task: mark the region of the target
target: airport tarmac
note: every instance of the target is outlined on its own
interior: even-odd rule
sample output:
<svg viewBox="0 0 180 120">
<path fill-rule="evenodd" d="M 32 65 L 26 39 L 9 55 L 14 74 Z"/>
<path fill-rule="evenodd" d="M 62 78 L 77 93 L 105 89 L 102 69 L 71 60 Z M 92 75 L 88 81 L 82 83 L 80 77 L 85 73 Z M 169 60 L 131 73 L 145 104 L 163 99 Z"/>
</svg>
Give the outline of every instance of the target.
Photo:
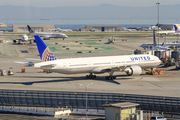
<svg viewBox="0 0 180 120">
<path fill-rule="evenodd" d="M 43 73 L 41 69 L 37 69 L 21 64 L 14 63 L 14 61 L 29 62 L 40 62 L 26 59 L 24 58 L 32 58 L 39 59 L 38 52 L 35 43 L 31 44 L 27 43 L 18 45 L 11 42 L 6 43 L 0 43 L 0 69 L 9 70 L 10 67 L 12 67 L 14 72 L 14 76 L 0 76 L 0 89 L 27 90 L 52 91 L 72 91 L 85 92 L 85 86 L 90 83 L 94 83 L 88 87 L 88 91 L 93 92 L 118 93 L 130 94 L 147 95 L 161 96 L 180 97 L 180 86 L 179 88 L 180 80 L 180 75 L 178 70 L 173 69 L 175 67 L 171 67 L 172 69 L 164 68 L 161 68 L 166 71 L 161 75 L 145 75 L 145 71 L 139 76 L 127 76 L 125 72 L 116 72 L 117 80 L 105 80 L 105 76 L 107 76 L 110 74 L 98 74 L 96 79 L 87 79 L 84 77 L 88 74 L 79 74 L 67 75 L 56 73 Z M 60 39 L 54 39 L 45 41 L 51 50 L 59 59 L 63 58 L 67 58 L 95 56 L 100 56 L 130 54 L 143 43 L 152 42 L 152 37 L 144 36 L 139 36 L 134 37 L 130 36 L 117 36 L 113 38 L 116 39 L 115 44 L 105 44 L 110 37 L 99 37 L 95 39 L 93 38 L 92 34 L 90 37 L 70 37 L 64 40 Z M 170 41 L 176 41 L 176 37 L 172 37 Z M 22 68 L 25 68 L 25 73 L 20 72 Z M 77 53 L 77 51 L 82 51 L 82 53 Z M 67 47 L 70 50 L 66 50 Z M 84 86 L 80 86 L 81 83 Z"/>
</svg>

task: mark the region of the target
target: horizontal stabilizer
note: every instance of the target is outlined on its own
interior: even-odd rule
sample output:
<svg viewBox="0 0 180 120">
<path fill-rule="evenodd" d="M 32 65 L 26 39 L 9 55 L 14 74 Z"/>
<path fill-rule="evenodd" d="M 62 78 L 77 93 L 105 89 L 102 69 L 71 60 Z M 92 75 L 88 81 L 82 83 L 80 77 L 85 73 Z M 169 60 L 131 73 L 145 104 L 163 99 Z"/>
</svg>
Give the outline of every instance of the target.
<svg viewBox="0 0 180 120">
<path fill-rule="evenodd" d="M 35 65 L 33 64 L 35 63 L 29 62 L 30 63 L 24 62 L 15 61 L 15 63 L 25 64 L 31 66 Z"/>
<path fill-rule="evenodd" d="M 41 61 L 41 59 L 37 59 L 31 58 L 24 58 L 30 60 Z"/>
<path fill-rule="evenodd" d="M 33 67 L 44 69 L 51 69 L 57 65 L 55 64 L 44 64 L 44 62 L 40 63 L 35 64 L 35 66 Z"/>
</svg>

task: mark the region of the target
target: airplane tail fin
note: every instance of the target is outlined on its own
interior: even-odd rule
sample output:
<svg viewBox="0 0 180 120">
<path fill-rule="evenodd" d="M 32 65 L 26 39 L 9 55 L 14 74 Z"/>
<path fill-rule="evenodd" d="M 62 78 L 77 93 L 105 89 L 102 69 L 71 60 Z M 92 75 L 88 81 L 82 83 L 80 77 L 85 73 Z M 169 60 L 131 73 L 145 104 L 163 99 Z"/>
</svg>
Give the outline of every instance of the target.
<svg viewBox="0 0 180 120">
<path fill-rule="evenodd" d="M 127 30 L 124 26 L 123 29 L 123 30 Z"/>
<path fill-rule="evenodd" d="M 29 25 L 27 25 L 29 33 L 34 33 L 34 32 Z"/>
<path fill-rule="evenodd" d="M 179 31 L 178 27 L 175 25 L 174 24 L 175 32 L 176 33 L 180 32 Z"/>
<path fill-rule="evenodd" d="M 156 46 L 157 46 L 156 38 L 155 31 L 154 29 L 153 32 L 153 45 Z"/>
<path fill-rule="evenodd" d="M 41 60 L 42 61 L 44 62 L 49 61 L 57 60 L 56 56 L 53 55 L 53 54 L 44 42 L 40 37 L 39 35 L 34 35 L 36 42 L 36 43 L 39 53 Z"/>
<path fill-rule="evenodd" d="M 164 46 L 164 42 L 163 42 L 161 46 Z"/>
</svg>

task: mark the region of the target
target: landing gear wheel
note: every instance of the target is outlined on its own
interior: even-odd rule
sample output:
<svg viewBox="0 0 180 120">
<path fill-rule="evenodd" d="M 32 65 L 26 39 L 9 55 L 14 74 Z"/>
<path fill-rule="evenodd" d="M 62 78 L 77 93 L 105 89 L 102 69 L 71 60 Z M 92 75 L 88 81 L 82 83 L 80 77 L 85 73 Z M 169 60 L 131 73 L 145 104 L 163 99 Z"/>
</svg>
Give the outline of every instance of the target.
<svg viewBox="0 0 180 120">
<path fill-rule="evenodd" d="M 95 76 L 94 74 L 92 78 L 96 78 L 96 74 Z"/>
<path fill-rule="evenodd" d="M 116 79 L 116 76 L 106 76 L 106 80 L 111 80 Z"/>
<path fill-rule="evenodd" d="M 86 75 L 86 79 L 95 79 L 96 77 L 96 75 L 92 75 L 92 72 L 90 75 Z"/>
</svg>

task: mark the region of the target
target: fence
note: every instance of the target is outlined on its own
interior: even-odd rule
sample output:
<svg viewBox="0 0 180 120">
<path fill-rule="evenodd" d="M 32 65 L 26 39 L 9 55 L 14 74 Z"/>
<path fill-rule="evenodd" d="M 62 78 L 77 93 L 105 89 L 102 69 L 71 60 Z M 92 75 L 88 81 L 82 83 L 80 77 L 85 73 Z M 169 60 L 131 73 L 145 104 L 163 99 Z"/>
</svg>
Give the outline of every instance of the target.
<svg viewBox="0 0 180 120">
<path fill-rule="evenodd" d="M 11 106 L 40 107 L 55 107 L 53 108 L 62 107 L 68 107 L 74 109 L 84 109 L 86 105 L 86 93 L 84 92 L 75 92 L 55 91 L 41 91 L 21 90 L 1 90 L 0 88 L 0 106 Z M 180 111 L 180 98 L 178 97 L 166 97 L 158 96 L 138 95 L 130 94 L 110 93 L 104 93 L 88 92 L 87 101 L 88 105 L 88 109 L 103 109 L 102 105 L 104 104 L 122 102 L 129 102 L 141 104 L 137 107 L 142 110 L 159 111 L 164 112 L 168 112 L 179 113 Z"/>
</svg>

